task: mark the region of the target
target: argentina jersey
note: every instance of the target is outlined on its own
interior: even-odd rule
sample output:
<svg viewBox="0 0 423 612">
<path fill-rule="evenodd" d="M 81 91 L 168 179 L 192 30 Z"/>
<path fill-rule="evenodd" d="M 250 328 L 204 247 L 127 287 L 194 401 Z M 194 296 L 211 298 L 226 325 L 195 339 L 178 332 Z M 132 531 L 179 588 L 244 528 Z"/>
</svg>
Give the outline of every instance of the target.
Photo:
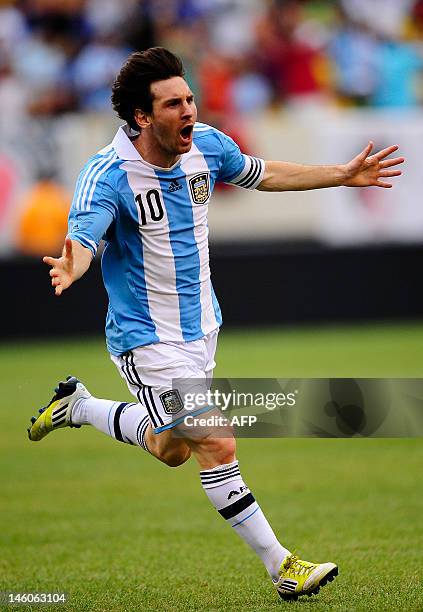
<svg viewBox="0 0 423 612">
<path fill-rule="evenodd" d="M 232 139 L 216 129 L 205 124 L 195 123 L 191 150 L 185 154 L 170 168 L 157 167 L 143 160 L 131 141 L 136 134 L 126 126 L 120 128 L 111 144 L 89 160 L 79 176 L 69 216 L 69 236 L 87 248 L 95 255 L 100 240 L 106 240 L 102 258 L 102 275 L 109 299 L 106 327 L 107 346 L 110 352 L 117 356 L 137 347 L 165 341 L 182 342 L 197 340 L 219 327 L 223 320 L 210 278 L 207 213 L 209 201 L 217 180 L 249 189 L 257 188 L 264 175 L 264 160 L 243 154 Z"/>
</svg>

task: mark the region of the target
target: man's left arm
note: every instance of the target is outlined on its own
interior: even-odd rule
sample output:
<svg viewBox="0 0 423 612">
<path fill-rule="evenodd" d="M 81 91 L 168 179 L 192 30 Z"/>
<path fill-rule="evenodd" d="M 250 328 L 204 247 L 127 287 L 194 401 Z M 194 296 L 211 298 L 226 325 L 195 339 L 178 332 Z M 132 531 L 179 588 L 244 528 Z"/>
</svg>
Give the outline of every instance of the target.
<svg viewBox="0 0 423 612">
<path fill-rule="evenodd" d="M 397 145 L 390 146 L 372 155 L 373 142 L 369 142 L 365 149 L 349 162 L 341 165 L 332 165 L 312 166 L 280 161 L 265 161 L 265 172 L 262 180 L 256 188 L 257 190 L 274 192 L 307 190 L 339 186 L 360 187 L 375 186 L 385 188 L 391 188 L 393 184 L 383 179 L 399 176 L 403 173 L 395 167 L 404 162 L 404 157 L 386 158 L 399 149 Z"/>
</svg>

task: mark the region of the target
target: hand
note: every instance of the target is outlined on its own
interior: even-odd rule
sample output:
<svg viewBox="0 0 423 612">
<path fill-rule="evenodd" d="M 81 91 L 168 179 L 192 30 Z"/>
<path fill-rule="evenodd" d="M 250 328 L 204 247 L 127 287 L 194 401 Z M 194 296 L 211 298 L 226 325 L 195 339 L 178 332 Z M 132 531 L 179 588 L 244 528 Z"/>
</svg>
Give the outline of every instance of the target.
<svg viewBox="0 0 423 612">
<path fill-rule="evenodd" d="M 371 140 L 366 148 L 352 160 L 343 166 L 344 177 L 343 186 L 358 187 L 375 186 L 385 188 L 391 188 L 392 184 L 381 179 L 398 176 L 402 174 L 401 170 L 390 170 L 390 168 L 397 166 L 405 161 L 403 157 L 385 159 L 399 148 L 396 144 L 382 150 L 370 156 L 374 144 Z"/>
<path fill-rule="evenodd" d="M 51 277 L 51 283 L 55 290 L 55 295 L 60 296 L 63 290 L 67 289 L 71 285 L 75 279 L 73 274 L 74 272 L 74 265 L 73 246 L 70 238 L 66 238 L 62 256 L 56 259 L 52 257 L 46 256 L 43 258 L 43 262 L 53 267 L 52 268 L 49 273 Z"/>
</svg>

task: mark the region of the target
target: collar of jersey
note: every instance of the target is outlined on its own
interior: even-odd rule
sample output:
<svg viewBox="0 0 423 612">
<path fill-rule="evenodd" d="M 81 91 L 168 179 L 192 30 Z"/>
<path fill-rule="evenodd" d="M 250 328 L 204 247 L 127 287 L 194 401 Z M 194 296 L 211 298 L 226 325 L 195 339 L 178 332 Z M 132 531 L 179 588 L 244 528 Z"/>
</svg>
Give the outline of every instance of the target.
<svg viewBox="0 0 423 612">
<path fill-rule="evenodd" d="M 170 167 L 161 167 L 150 163 L 141 156 L 133 144 L 131 140 L 138 135 L 138 132 L 134 131 L 127 125 L 123 125 L 118 130 L 112 142 L 112 145 L 120 159 L 128 161 L 140 161 L 144 164 L 156 170 L 167 172 L 174 170 L 181 162 L 182 156 L 180 156 L 176 162 Z"/>
</svg>

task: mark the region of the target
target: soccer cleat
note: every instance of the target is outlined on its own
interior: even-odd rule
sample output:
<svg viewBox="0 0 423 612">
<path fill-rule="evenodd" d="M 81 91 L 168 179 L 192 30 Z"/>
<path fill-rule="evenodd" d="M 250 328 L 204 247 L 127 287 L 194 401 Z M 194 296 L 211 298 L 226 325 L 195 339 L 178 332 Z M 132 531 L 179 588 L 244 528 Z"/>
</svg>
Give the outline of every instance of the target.
<svg viewBox="0 0 423 612">
<path fill-rule="evenodd" d="M 295 555 L 288 555 L 282 563 L 279 572 L 279 580 L 274 583 L 279 595 L 283 600 L 290 601 L 296 601 L 299 596 L 306 595 L 311 596 L 318 593 L 321 587 L 334 580 L 338 573 L 338 567 L 332 563 L 313 563 L 301 560 Z"/>
<path fill-rule="evenodd" d="M 82 426 L 72 424 L 71 415 L 73 406 L 76 400 L 83 398 L 89 398 L 91 395 L 80 381 L 76 377 L 68 376 L 65 381 L 61 381 L 55 389 L 55 394 L 48 405 L 40 409 L 38 418 L 32 416 L 31 421 L 32 425 L 28 430 L 28 436 L 31 441 L 39 441 L 52 431 L 56 429 L 66 427 L 80 427 Z"/>
</svg>

